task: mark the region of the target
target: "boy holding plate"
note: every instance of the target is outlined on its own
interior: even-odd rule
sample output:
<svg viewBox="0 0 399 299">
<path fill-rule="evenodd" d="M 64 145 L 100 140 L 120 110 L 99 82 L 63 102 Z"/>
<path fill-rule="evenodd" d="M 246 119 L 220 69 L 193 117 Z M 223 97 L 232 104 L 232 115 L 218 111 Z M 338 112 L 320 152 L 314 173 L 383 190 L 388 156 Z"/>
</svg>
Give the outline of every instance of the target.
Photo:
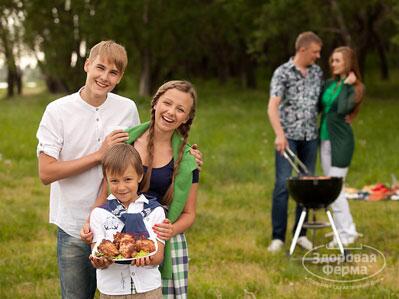
<svg viewBox="0 0 399 299">
<path fill-rule="evenodd" d="M 155 198 L 147 197 L 142 194 L 138 196 L 138 186 L 143 177 L 143 168 L 140 156 L 133 146 L 126 144 L 116 144 L 109 149 L 104 156 L 102 163 L 103 174 L 107 181 L 111 194 L 108 198 L 107 203 L 93 210 L 90 217 L 90 228 L 93 234 L 93 244 L 102 242 L 103 239 L 114 241 L 114 237 L 118 233 L 127 233 L 134 236 L 136 240 L 145 239 L 151 239 L 155 241 L 157 250 L 153 255 L 132 259 L 126 264 L 113 263 L 110 257 L 91 255 L 90 259 L 93 265 L 97 270 L 97 286 L 101 294 L 100 298 L 104 299 L 122 295 L 126 298 L 162 298 L 161 275 L 157 267 L 163 261 L 164 249 L 164 241 L 157 238 L 152 228 L 155 224 L 160 223 L 166 218 L 162 207 Z"/>
</svg>

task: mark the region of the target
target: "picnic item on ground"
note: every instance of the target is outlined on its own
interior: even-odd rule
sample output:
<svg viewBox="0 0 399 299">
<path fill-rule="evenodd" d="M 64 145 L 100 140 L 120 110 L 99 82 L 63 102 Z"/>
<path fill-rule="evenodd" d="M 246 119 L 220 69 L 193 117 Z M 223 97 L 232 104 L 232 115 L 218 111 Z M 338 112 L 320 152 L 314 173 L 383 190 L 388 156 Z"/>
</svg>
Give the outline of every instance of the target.
<svg viewBox="0 0 399 299">
<path fill-rule="evenodd" d="M 344 188 L 346 198 L 351 199 L 355 199 L 372 201 L 389 200 L 399 200 L 399 184 L 395 176 L 392 174 L 392 182 L 391 186 L 379 182 L 373 185 L 366 185 L 360 190 L 355 188 L 347 187 Z"/>
</svg>

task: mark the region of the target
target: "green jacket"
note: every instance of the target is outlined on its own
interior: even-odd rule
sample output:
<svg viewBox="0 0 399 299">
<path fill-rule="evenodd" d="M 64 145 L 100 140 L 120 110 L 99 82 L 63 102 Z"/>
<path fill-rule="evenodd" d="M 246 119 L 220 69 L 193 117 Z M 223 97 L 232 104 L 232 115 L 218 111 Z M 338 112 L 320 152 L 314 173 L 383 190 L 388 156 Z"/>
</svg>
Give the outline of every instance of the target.
<svg viewBox="0 0 399 299">
<path fill-rule="evenodd" d="M 331 144 L 332 166 L 343 168 L 349 167 L 353 156 L 354 148 L 354 137 L 351 125 L 345 121 L 345 116 L 352 112 L 356 105 L 355 98 L 355 91 L 353 85 L 343 84 L 341 92 L 335 100 L 326 116 L 326 121 Z M 331 79 L 325 83 L 325 89 L 335 81 Z"/>
<path fill-rule="evenodd" d="M 172 202 L 171 203 L 168 210 L 167 217 L 172 223 L 178 219 L 184 209 L 192 183 L 192 173 L 197 167 L 195 159 L 189 152 L 191 146 L 186 145 L 184 149 L 183 157 L 178 169 L 178 173 L 175 178 Z M 168 240 L 165 245 L 164 261 L 160 268 L 163 279 L 172 279 L 172 269 L 171 246 Z M 129 134 L 129 139 L 125 142 L 131 144 L 149 128 L 149 122 L 147 122 L 126 130 Z M 182 137 L 176 130 L 172 137 L 172 143 L 173 157 L 174 161 L 177 161 L 180 147 L 182 143 Z"/>
</svg>

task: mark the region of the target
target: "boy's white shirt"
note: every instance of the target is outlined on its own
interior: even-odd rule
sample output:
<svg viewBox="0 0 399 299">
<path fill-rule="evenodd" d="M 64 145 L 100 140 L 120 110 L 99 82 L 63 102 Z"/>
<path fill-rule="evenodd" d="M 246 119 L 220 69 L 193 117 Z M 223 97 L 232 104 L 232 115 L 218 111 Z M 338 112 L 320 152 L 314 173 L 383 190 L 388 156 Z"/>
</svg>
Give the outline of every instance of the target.
<svg viewBox="0 0 399 299">
<path fill-rule="evenodd" d="M 97 287 L 101 293 L 109 295 L 121 295 L 130 294 L 131 290 L 131 278 L 138 293 L 146 292 L 161 287 L 161 275 L 157 266 L 152 266 L 138 267 L 130 265 L 115 264 L 111 264 L 107 269 L 97 269 Z M 106 210 L 101 208 L 95 208 L 92 212 L 90 218 L 90 229 L 93 233 L 93 242 L 100 242 L 104 239 L 113 240 L 113 236 L 116 232 L 120 232 L 124 226 L 123 222 Z M 157 239 L 155 234 L 152 229 L 153 225 L 162 222 L 165 218 L 165 214 L 162 207 L 158 207 L 152 211 L 149 215 L 144 218 L 144 222 L 151 239 L 156 239 L 164 244 L 163 240 Z M 148 203 L 148 199 L 144 195 L 140 195 L 138 199 L 129 205 L 128 209 L 128 213 L 138 213 L 142 211 L 144 203 Z M 115 198 L 112 194 L 107 199 Z"/>
<path fill-rule="evenodd" d="M 78 92 L 53 101 L 47 106 L 37 132 L 38 143 L 37 150 L 37 155 L 42 152 L 58 160 L 68 161 L 83 157 L 98 150 L 107 135 L 116 128 L 137 126 L 140 122 L 136 105 L 132 100 L 109 92 L 106 101 L 99 107 L 92 106 L 85 102 Z M 80 238 L 79 232 L 88 216 L 97 196 L 103 177 L 101 166 L 99 165 L 78 175 L 57 181 L 51 184 L 50 199 L 50 223 L 54 223 L 68 234 L 76 238 Z"/>
</svg>

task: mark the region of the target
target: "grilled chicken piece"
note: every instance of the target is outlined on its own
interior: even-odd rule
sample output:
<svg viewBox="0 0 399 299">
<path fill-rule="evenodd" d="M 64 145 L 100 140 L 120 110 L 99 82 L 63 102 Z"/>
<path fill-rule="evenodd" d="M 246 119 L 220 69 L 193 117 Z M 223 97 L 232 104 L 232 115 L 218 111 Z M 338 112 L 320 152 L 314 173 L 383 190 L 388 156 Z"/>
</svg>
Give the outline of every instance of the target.
<svg viewBox="0 0 399 299">
<path fill-rule="evenodd" d="M 101 243 L 98 245 L 97 249 L 100 253 L 104 254 L 104 256 L 112 258 L 120 254 L 117 248 L 111 241 L 104 239 L 103 239 Z"/>
<path fill-rule="evenodd" d="M 135 242 L 131 242 L 131 240 L 122 240 L 120 243 L 119 250 L 120 254 L 125 258 L 129 258 L 134 257 L 137 253 L 136 249 Z"/>
<path fill-rule="evenodd" d="M 142 250 L 147 252 L 150 253 L 154 251 L 155 251 L 155 245 L 153 241 L 149 239 L 143 239 L 141 240 L 137 240 L 136 243 L 136 249 L 138 252 Z"/>
<path fill-rule="evenodd" d="M 135 243 L 135 239 L 133 235 L 126 233 L 122 233 L 118 232 L 114 234 L 114 240 L 113 242 L 116 246 L 118 249 L 120 246 L 120 244 L 122 241 L 125 242 Z"/>
<path fill-rule="evenodd" d="M 113 243 L 114 243 L 117 248 L 119 248 L 120 241 L 124 234 L 119 232 L 118 232 L 116 233 L 115 233 L 113 237 L 114 237 Z"/>
</svg>

